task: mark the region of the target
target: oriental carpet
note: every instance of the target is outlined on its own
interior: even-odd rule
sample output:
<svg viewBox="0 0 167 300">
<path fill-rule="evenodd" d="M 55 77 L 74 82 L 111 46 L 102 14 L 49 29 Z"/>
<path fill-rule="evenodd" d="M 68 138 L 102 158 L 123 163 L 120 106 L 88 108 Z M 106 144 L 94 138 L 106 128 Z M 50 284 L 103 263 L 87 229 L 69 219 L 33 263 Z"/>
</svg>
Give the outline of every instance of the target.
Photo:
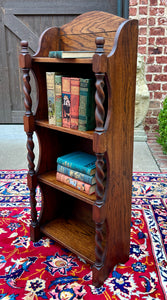
<svg viewBox="0 0 167 300">
<path fill-rule="evenodd" d="M 30 214 L 29 191 L 26 184 L 26 170 L 19 170 L 13 171 L 5 170 L 0 172 L 0 299 L 7 300 L 38 300 L 47 299 L 51 300 L 56 299 L 73 300 L 92 299 L 119 300 L 134 299 L 132 300 L 145 299 L 149 300 L 158 299 L 167 299 L 167 214 L 167 174 L 155 173 L 134 173 L 132 187 L 132 204 L 131 235 L 130 256 L 129 261 L 125 264 L 115 266 L 109 277 L 101 288 L 96 288 L 91 285 L 91 266 L 75 255 L 67 250 L 61 247 L 55 242 L 46 237 L 33 244 L 29 237 Z M 37 203 L 38 209 L 40 212 L 40 192 L 37 188 Z"/>
</svg>

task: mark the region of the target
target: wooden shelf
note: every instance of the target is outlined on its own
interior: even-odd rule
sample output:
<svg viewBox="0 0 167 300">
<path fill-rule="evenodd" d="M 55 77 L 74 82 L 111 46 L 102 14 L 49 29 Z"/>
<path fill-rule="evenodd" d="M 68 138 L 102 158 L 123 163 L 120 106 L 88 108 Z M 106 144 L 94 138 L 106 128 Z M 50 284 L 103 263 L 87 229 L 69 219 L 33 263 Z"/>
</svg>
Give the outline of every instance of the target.
<svg viewBox="0 0 167 300">
<path fill-rule="evenodd" d="M 71 251 L 77 255 L 81 256 L 88 262 L 92 264 L 95 262 L 95 238 L 94 240 L 95 233 L 95 229 L 90 226 L 84 222 L 83 221 L 79 221 L 75 219 L 67 219 L 69 220 L 61 219 L 56 219 L 43 226 L 41 226 L 41 230 L 43 233 L 59 243 L 63 246 L 66 247 Z"/>
<path fill-rule="evenodd" d="M 95 194 L 89 195 L 86 194 L 65 184 L 60 182 L 56 180 L 56 170 L 52 171 L 51 171 L 38 176 L 38 180 L 50 186 L 59 190 L 83 201 L 88 203 L 89 204 L 93 205 L 95 203 L 96 199 L 96 198 Z"/>
<path fill-rule="evenodd" d="M 70 134 L 78 136 L 92 140 L 93 140 L 93 135 L 94 131 L 81 131 L 73 129 L 62 127 L 57 126 L 55 125 L 49 124 L 47 120 L 37 120 L 35 121 L 36 125 L 43 127 L 48 128 L 59 131 Z"/>
<path fill-rule="evenodd" d="M 92 64 L 92 58 L 78 58 L 64 59 L 66 58 L 62 59 L 58 58 L 40 57 L 32 57 L 32 61 L 36 63 L 36 62 L 39 63 L 63 63 L 70 64 L 68 63 L 75 64 Z"/>
</svg>

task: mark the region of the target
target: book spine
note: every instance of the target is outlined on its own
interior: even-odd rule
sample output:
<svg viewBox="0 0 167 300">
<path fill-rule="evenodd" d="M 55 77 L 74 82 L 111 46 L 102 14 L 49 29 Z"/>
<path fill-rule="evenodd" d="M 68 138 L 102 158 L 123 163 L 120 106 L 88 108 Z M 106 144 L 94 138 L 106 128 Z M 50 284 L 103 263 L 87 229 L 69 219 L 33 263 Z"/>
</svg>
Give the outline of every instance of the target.
<svg viewBox="0 0 167 300">
<path fill-rule="evenodd" d="M 56 58 L 57 56 L 57 51 L 49 51 L 49 53 L 48 57 L 52 58 Z"/>
<path fill-rule="evenodd" d="M 88 175 L 91 175 L 92 168 L 85 167 L 73 162 L 70 162 L 65 160 L 60 157 L 57 158 L 57 163 L 66 167 L 80 172 Z"/>
<path fill-rule="evenodd" d="M 71 78 L 71 128 L 74 129 L 78 129 L 78 125 L 79 109 L 79 97 L 80 83 L 80 79 L 78 78 Z"/>
<path fill-rule="evenodd" d="M 62 76 L 60 75 L 55 75 L 55 103 L 56 119 L 56 125 L 58 126 L 62 126 Z"/>
<path fill-rule="evenodd" d="M 92 79 L 85 79 L 81 78 L 80 81 L 80 93 L 79 112 L 79 120 L 78 129 L 82 131 L 91 130 L 93 130 L 95 127 L 95 109 L 94 90 L 93 83 Z"/>
<path fill-rule="evenodd" d="M 70 85 L 71 78 L 69 77 L 62 77 L 62 126 L 68 128 L 70 128 L 71 120 L 70 122 L 71 116 L 71 111 L 70 113 L 71 103 L 71 83 Z"/>
<path fill-rule="evenodd" d="M 57 171 L 60 173 L 62 173 L 66 175 L 76 179 L 82 181 L 91 185 L 95 184 L 96 180 L 95 181 L 95 176 L 90 176 L 88 175 L 74 170 L 66 167 L 59 164 L 57 166 Z"/>
<path fill-rule="evenodd" d="M 55 86 L 54 81 L 55 73 L 53 72 L 46 72 L 46 79 L 47 93 L 48 109 L 48 120 L 49 124 L 54 124 L 55 126 Z"/>
<path fill-rule="evenodd" d="M 64 174 L 57 172 L 56 174 L 56 178 L 57 180 L 66 184 L 87 194 L 95 193 L 93 192 L 95 191 L 90 191 L 92 186 L 88 184 L 78 180 L 70 177 Z"/>
</svg>

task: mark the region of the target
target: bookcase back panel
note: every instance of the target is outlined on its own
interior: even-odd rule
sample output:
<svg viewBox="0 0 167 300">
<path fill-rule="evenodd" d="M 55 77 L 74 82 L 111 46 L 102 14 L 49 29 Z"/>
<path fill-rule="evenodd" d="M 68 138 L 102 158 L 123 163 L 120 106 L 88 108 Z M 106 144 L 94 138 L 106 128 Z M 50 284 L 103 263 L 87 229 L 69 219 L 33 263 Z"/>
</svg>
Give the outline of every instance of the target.
<svg viewBox="0 0 167 300">
<path fill-rule="evenodd" d="M 56 170 L 57 162 L 56 162 L 58 157 L 74 151 L 83 151 L 94 155 L 92 147 L 93 140 L 86 139 L 79 136 L 75 136 L 71 134 L 69 134 L 38 126 L 36 126 L 36 131 L 39 141 L 40 152 L 38 168 L 37 169 L 38 174 L 39 174 L 50 171 L 51 170 Z"/>
<path fill-rule="evenodd" d="M 47 99 L 46 78 L 46 72 L 54 72 L 60 74 L 64 76 L 68 76 L 82 78 L 94 78 L 95 81 L 95 77 L 93 72 L 91 64 L 74 64 L 70 63 L 66 64 L 56 63 L 57 64 L 51 63 L 34 63 L 33 61 L 32 66 L 32 70 L 35 77 L 36 84 L 37 90 L 36 98 L 37 106 L 35 113 L 36 120 L 47 120 L 48 118 L 48 106 Z M 39 88 L 40 85 L 40 90 Z"/>
<path fill-rule="evenodd" d="M 79 51 L 77 50 L 86 51 L 95 51 L 96 49 L 95 38 L 101 36 L 99 37 L 104 37 L 106 42 L 105 41 L 104 49 L 107 55 L 108 54 L 109 54 L 112 49 L 114 42 L 115 32 L 109 32 L 105 33 L 101 32 L 102 33 L 98 33 L 92 34 L 94 33 L 85 34 L 71 35 L 73 34 L 65 35 L 60 37 L 60 45 L 61 50 L 68 51 Z"/>
<path fill-rule="evenodd" d="M 90 11 L 79 16 L 70 22 L 62 26 L 60 31 L 60 35 L 71 34 L 80 34 L 95 33 L 93 34 L 111 31 L 116 31 L 119 26 L 124 20 L 124 19 L 106 12 L 100 11 Z"/>
<path fill-rule="evenodd" d="M 41 226 L 42 225 L 60 216 L 65 216 L 66 212 L 71 211 L 69 210 L 68 199 L 69 201 L 68 196 L 67 194 L 66 196 L 58 190 L 55 189 L 45 184 L 41 183 L 40 182 L 40 187 L 42 198 L 42 205 L 39 218 L 40 222 Z"/>
<path fill-rule="evenodd" d="M 116 32 L 119 26 L 124 20 L 124 19 L 114 15 L 100 11 L 91 11 L 80 16 L 74 19 L 74 20 L 60 28 L 60 46 L 61 50 L 69 51 L 70 50 L 96 50 L 95 43 L 95 38 L 101 36 L 105 38 L 105 42 L 104 49 L 107 54 L 112 50 L 113 45 Z"/>
</svg>

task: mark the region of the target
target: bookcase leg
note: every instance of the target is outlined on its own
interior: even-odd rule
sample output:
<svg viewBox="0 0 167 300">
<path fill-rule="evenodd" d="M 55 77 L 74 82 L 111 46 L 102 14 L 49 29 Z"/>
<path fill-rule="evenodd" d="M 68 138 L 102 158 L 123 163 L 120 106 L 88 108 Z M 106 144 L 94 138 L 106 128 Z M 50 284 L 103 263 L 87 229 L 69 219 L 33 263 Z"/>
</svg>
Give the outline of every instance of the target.
<svg viewBox="0 0 167 300">
<path fill-rule="evenodd" d="M 32 176 L 30 173 L 28 173 L 27 180 L 30 191 L 30 195 L 31 213 L 31 217 L 30 232 L 30 236 L 32 241 L 35 242 L 39 240 L 40 238 L 40 230 L 38 221 L 37 217 L 36 202 L 36 182 L 37 182 L 35 172 Z"/>
<path fill-rule="evenodd" d="M 19 62 L 21 69 L 22 67 L 23 75 L 23 81 L 24 103 L 26 111 L 24 117 L 24 129 L 27 135 L 27 147 L 28 155 L 27 153 L 28 167 L 27 182 L 30 192 L 31 217 L 30 233 L 32 242 L 33 241 L 37 241 L 40 237 L 40 233 L 38 221 L 37 217 L 36 202 L 36 197 L 35 199 L 36 193 L 37 181 L 36 174 L 34 168 L 35 168 L 34 161 L 35 156 L 33 151 L 34 147 L 33 136 L 33 132 L 35 131 L 35 127 L 34 118 L 32 111 L 32 100 L 30 95 L 31 91 L 30 78 L 29 73 L 31 66 L 31 57 L 28 51 L 28 42 L 26 41 L 21 41 L 21 52 L 19 58 Z"/>
<path fill-rule="evenodd" d="M 104 273 L 104 269 L 103 267 L 97 268 L 94 264 L 93 269 L 93 273 L 92 284 L 96 287 L 98 288 L 102 286 L 104 282 L 104 281 L 107 277 L 107 274 L 106 277 Z"/>
<path fill-rule="evenodd" d="M 34 164 L 34 160 L 35 156 L 33 151 L 34 147 L 33 137 L 33 133 L 27 132 L 27 148 L 28 152 L 27 156 L 28 162 L 28 167 L 29 169 L 27 177 L 27 183 L 30 190 L 30 196 L 31 214 L 31 218 L 30 233 L 31 239 L 32 241 L 36 241 L 39 240 L 40 236 L 39 224 L 38 222 L 36 206 L 37 202 L 36 201 L 36 195 L 37 179 L 36 174 L 34 169 L 35 165 Z"/>
<path fill-rule="evenodd" d="M 95 251 L 96 259 L 95 263 L 93 267 L 93 280 L 92 278 L 93 283 L 96 287 L 100 287 L 103 283 L 104 282 L 103 273 L 103 269 L 104 263 L 103 265 L 104 253 L 104 247 L 102 246 L 103 236 L 103 231 L 102 233 L 103 227 L 103 223 L 105 222 L 100 222 L 102 223 L 96 223 L 95 230 L 96 228 L 95 239 Z"/>
</svg>

